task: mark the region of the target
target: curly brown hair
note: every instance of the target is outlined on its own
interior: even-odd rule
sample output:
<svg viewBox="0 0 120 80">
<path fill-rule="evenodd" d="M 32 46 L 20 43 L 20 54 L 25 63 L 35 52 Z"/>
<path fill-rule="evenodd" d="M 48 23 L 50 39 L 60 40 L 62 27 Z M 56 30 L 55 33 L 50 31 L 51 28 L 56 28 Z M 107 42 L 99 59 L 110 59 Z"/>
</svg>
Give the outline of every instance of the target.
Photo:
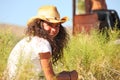
<svg viewBox="0 0 120 80">
<path fill-rule="evenodd" d="M 44 30 L 41 26 L 42 26 L 44 21 L 39 19 L 34 20 L 30 25 L 29 24 L 26 31 L 26 35 L 31 36 L 36 36 L 41 37 L 48 40 L 52 48 L 52 62 L 53 64 L 57 63 L 57 61 L 63 57 L 63 48 L 66 47 L 67 47 L 68 39 L 69 41 L 69 36 L 65 28 L 61 25 L 60 26 L 59 33 L 56 35 L 57 36 L 52 39 L 51 38 L 48 34 L 47 31 Z"/>
</svg>

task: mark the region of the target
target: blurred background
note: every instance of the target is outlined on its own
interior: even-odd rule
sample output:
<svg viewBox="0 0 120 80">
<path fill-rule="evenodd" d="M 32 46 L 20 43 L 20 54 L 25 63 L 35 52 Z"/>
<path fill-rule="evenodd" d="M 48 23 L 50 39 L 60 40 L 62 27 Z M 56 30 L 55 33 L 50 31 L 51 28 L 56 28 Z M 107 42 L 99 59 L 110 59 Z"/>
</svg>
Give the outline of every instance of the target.
<svg viewBox="0 0 120 80">
<path fill-rule="evenodd" d="M 72 9 L 73 5 L 72 7 L 73 3 L 72 4 L 73 0 L 0 0 L 0 23 L 14 24 L 15 25 L 22 26 L 26 26 L 27 20 L 33 16 L 37 14 L 37 11 L 40 6 L 45 5 L 53 5 L 57 6 L 58 9 L 60 13 L 61 17 L 66 16 L 68 16 L 70 20 L 63 25 L 68 26 L 72 26 L 72 15 L 73 7 Z M 120 16 L 120 5 L 119 7 L 120 0 L 106 0 L 107 5 L 108 9 L 113 9 L 117 11 Z M 84 7 L 81 7 L 81 10 L 84 10 Z M 82 4 L 84 5 L 84 3 L 79 3 Z"/>
</svg>

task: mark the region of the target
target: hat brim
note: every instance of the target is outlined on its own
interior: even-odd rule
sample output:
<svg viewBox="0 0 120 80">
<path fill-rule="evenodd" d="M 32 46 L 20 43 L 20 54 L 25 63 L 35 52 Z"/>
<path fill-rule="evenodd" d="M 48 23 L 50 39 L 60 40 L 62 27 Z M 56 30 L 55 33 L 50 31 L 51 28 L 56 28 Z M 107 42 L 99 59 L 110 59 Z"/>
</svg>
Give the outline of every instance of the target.
<svg viewBox="0 0 120 80">
<path fill-rule="evenodd" d="M 63 23 L 67 21 L 68 21 L 68 17 L 64 17 L 59 20 L 55 19 L 51 19 L 39 16 L 35 16 L 35 17 L 30 18 L 27 23 L 27 25 L 31 24 L 34 20 L 38 19 L 46 21 L 52 23 Z"/>
</svg>

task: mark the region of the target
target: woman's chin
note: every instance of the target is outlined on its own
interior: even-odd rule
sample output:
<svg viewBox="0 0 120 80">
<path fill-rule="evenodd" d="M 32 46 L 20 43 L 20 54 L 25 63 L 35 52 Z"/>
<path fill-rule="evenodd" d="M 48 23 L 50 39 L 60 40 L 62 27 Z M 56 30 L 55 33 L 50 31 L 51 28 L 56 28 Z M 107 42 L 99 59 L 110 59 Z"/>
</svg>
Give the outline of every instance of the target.
<svg viewBox="0 0 120 80">
<path fill-rule="evenodd" d="M 51 38 L 53 38 L 57 35 L 51 35 L 50 34 Z"/>
</svg>

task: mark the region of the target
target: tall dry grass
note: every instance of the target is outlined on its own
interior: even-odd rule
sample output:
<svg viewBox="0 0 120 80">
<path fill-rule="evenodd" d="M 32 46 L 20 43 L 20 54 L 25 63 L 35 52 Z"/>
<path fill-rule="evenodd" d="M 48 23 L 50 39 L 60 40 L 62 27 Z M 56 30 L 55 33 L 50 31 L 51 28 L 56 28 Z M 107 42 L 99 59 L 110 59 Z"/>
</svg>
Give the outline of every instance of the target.
<svg viewBox="0 0 120 80">
<path fill-rule="evenodd" d="M 87 34 L 82 33 L 76 36 L 72 37 L 69 43 L 69 48 L 65 49 L 65 53 L 63 63 L 59 63 L 59 66 L 55 67 L 56 70 L 61 71 L 64 69 L 65 70 L 71 70 L 76 69 L 79 74 L 79 80 L 120 80 L 120 43 L 116 42 L 117 41 L 120 34 L 119 35 L 119 31 L 113 30 L 115 31 L 111 31 L 109 30 L 104 33 L 98 33 L 98 32 L 93 30 L 90 35 L 85 35 Z"/>
<path fill-rule="evenodd" d="M 2 73 L 6 67 L 7 59 L 9 55 L 10 52 L 14 46 L 20 38 L 21 37 L 17 37 L 17 35 L 13 34 L 9 29 L 7 30 L 6 28 L 6 31 L 0 30 L 0 78 L 2 75 Z"/>
<path fill-rule="evenodd" d="M 90 35 L 87 35 L 83 33 L 80 33 L 80 34 L 76 36 L 72 36 L 68 45 L 68 48 L 64 49 L 64 57 L 59 63 L 58 61 L 58 65 L 53 65 L 54 67 L 55 72 L 57 73 L 64 70 L 73 70 L 73 69 L 77 70 L 77 71 L 79 75 L 79 80 L 120 80 L 120 44 L 116 44 L 116 39 L 118 39 L 119 31 L 112 31 L 114 32 L 108 31 L 107 36 L 104 34 L 98 33 L 98 32 L 93 30 Z M 4 32 L 0 31 L 0 69 L 0 77 L 2 77 L 2 74 L 4 70 L 6 67 L 7 59 L 9 55 L 10 52 L 14 46 L 14 45 L 22 38 L 15 35 L 8 30 L 7 30 Z M 31 77 L 34 77 L 32 72 L 29 73 L 31 66 L 28 61 L 24 66 L 19 72 L 19 74 L 16 80 L 30 80 Z M 108 36 L 109 34 L 109 38 Z M 28 73 L 30 74 L 27 74 Z"/>
</svg>

